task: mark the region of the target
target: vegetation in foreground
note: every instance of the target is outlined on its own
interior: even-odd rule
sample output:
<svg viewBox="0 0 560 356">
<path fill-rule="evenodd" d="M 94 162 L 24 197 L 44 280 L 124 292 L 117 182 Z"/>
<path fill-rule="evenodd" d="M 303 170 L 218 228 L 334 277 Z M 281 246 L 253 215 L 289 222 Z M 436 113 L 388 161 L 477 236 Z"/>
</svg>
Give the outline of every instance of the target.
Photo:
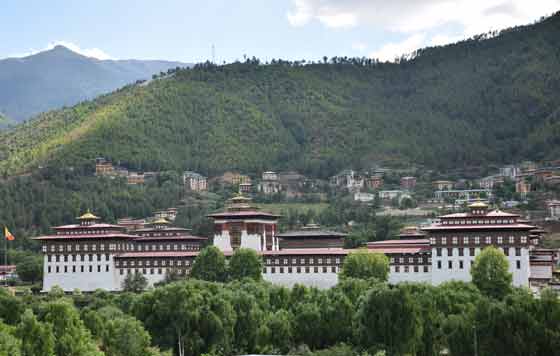
<svg viewBox="0 0 560 356">
<path fill-rule="evenodd" d="M 485 249 L 477 258 L 473 268 L 474 283 L 450 282 L 437 287 L 421 284 L 407 284 L 391 285 L 387 283 L 387 260 L 380 255 L 368 260 L 359 253 L 349 256 L 343 267 L 343 277 L 335 289 L 321 290 L 299 286 L 284 288 L 261 281 L 259 257 L 244 250 L 237 253 L 237 261 L 228 267 L 221 263 L 207 264 L 223 257 L 210 248 L 194 263 L 209 267 L 209 271 L 193 270 L 194 277 L 213 279 L 221 282 L 193 279 L 174 281 L 170 278 L 162 286 L 143 292 L 126 292 L 115 294 L 100 291 L 86 295 L 76 291 L 70 296 L 55 288 L 47 296 L 25 295 L 16 298 L 1 289 L 0 296 L 0 356 L 73 355 L 79 356 L 236 355 L 247 353 L 282 354 L 308 356 L 399 355 L 434 356 L 445 350 L 455 356 L 472 356 L 476 349 L 480 356 L 513 355 L 556 355 L 560 345 L 560 302 L 556 294 L 546 289 L 537 299 L 526 289 L 513 288 L 502 283 L 512 277 L 507 272 L 487 273 L 489 266 L 501 265 L 506 257 L 494 248 Z"/>
</svg>

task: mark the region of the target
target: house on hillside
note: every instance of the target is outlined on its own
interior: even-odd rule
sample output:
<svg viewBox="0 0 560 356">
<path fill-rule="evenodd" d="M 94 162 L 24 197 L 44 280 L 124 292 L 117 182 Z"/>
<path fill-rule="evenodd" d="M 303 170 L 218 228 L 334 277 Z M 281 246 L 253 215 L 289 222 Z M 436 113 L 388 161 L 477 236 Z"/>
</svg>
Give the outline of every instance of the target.
<svg viewBox="0 0 560 356">
<path fill-rule="evenodd" d="M 201 191 L 205 191 L 208 189 L 207 178 L 201 174 L 191 171 L 185 171 L 183 174 L 183 183 L 186 190 L 199 192 Z"/>
</svg>

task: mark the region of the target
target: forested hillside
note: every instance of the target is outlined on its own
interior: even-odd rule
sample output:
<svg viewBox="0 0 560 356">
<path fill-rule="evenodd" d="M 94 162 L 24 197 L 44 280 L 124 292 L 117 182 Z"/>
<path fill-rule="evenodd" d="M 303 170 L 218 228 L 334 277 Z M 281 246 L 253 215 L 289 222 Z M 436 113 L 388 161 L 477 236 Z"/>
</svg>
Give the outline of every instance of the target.
<svg viewBox="0 0 560 356">
<path fill-rule="evenodd" d="M 68 108 L 43 114 L 0 137 L 1 169 L 6 176 L 28 171 L 40 165 L 82 166 L 97 156 L 104 156 L 140 170 L 193 169 L 209 174 L 230 169 L 257 171 L 267 169 L 296 169 L 311 175 L 327 176 L 342 168 L 366 166 L 373 162 L 396 165 L 419 164 L 438 169 L 461 166 L 553 157 L 560 153 L 560 13 L 536 24 L 478 37 L 452 45 L 424 49 L 397 63 L 381 63 L 367 59 L 332 58 L 322 63 L 312 63 L 274 61 L 266 65 L 255 59 L 223 66 L 208 64 L 182 70 L 144 85 L 128 86 L 114 93 Z"/>
</svg>

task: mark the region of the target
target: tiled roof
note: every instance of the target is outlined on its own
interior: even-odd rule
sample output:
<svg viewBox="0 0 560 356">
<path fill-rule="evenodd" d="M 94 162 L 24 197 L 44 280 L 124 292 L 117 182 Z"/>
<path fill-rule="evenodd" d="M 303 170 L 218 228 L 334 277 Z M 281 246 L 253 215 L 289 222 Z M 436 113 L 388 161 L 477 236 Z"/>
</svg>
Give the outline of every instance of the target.
<svg viewBox="0 0 560 356">
<path fill-rule="evenodd" d="M 397 239 L 393 240 L 386 240 L 380 241 L 368 242 L 368 246 L 387 245 L 397 245 L 401 246 L 406 245 L 422 245 L 424 244 L 429 245 L 429 240 L 427 239 Z"/>
<path fill-rule="evenodd" d="M 198 255 L 198 251 L 154 251 L 152 252 L 129 252 L 120 254 L 115 258 L 138 258 L 151 257 L 155 258 L 162 257 L 195 257 Z"/>
<path fill-rule="evenodd" d="M 114 228 L 123 229 L 123 226 L 111 224 L 101 223 L 97 224 L 85 225 L 75 224 L 65 225 L 53 227 L 53 229 L 57 230 L 60 229 L 79 229 L 77 228 L 86 229 L 107 228 Z"/>
<path fill-rule="evenodd" d="M 139 236 L 120 233 L 108 233 L 106 234 L 80 234 L 58 235 L 48 235 L 31 238 L 34 240 L 62 240 L 83 239 L 106 239 L 113 238 L 134 239 Z"/>
<path fill-rule="evenodd" d="M 308 248 L 304 249 L 288 249 L 273 251 L 264 251 L 258 252 L 265 256 L 271 256 L 294 255 L 346 255 L 356 250 L 337 248 Z"/>
<path fill-rule="evenodd" d="M 176 236 L 138 236 L 133 240 L 138 242 L 145 241 L 175 241 L 175 240 L 179 241 L 190 240 L 207 240 L 207 238 L 205 237 L 201 237 L 189 235 L 180 235 Z"/>
<path fill-rule="evenodd" d="M 372 248 L 368 248 L 369 251 L 382 253 L 385 254 L 415 254 L 423 252 L 427 252 L 431 251 L 429 247 L 400 247 L 402 248 L 394 247 L 374 247 Z"/>
<path fill-rule="evenodd" d="M 339 232 L 324 230 L 317 230 L 309 229 L 307 230 L 303 230 L 291 231 L 283 233 L 278 234 L 275 236 L 282 238 L 287 238 L 308 237 L 312 238 L 331 237 L 343 237 L 347 236 L 347 234 Z"/>
<path fill-rule="evenodd" d="M 491 230 L 498 229 L 517 229 L 530 230 L 534 228 L 534 226 L 523 224 L 500 224 L 476 225 L 434 225 L 421 228 L 425 231 L 450 230 L 470 230 L 493 229 Z"/>
<path fill-rule="evenodd" d="M 273 214 L 255 210 L 250 210 L 248 211 L 229 211 L 217 213 L 215 213 L 207 215 L 209 217 L 216 218 L 239 217 L 243 218 L 244 217 L 261 217 L 274 218 L 278 218 L 281 216 Z"/>
</svg>

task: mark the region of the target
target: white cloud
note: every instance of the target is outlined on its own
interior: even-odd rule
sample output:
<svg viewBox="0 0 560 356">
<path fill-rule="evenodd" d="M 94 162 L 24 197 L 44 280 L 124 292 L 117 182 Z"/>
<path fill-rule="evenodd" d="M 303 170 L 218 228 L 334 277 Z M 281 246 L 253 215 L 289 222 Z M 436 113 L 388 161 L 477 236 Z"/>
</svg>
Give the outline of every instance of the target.
<svg viewBox="0 0 560 356">
<path fill-rule="evenodd" d="M 90 57 L 102 60 L 111 59 L 116 59 L 104 51 L 98 48 L 82 48 L 75 44 L 71 42 L 65 41 L 53 41 L 48 44 L 45 48 L 38 50 L 31 50 L 27 53 L 10 56 L 11 57 L 16 57 L 16 58 L 29 56 L 45 51 L 50 50 L 59 45 L 66 47 L 72 51 L 88 57 Z"/>
<path fill-rule="evenodd" d="M 367 48 L 367 44 L 357 41 L 359 42 L 356 42 L 352 43 L 351 47 L 353 50 L 362 52 L 366 50 Z"/>
<path fill-rule="evenodd" d="M 318 20 L 328 27 L 350 27 L 362 24 L 369 25 L 398 32 L 413 32 L 435 28 L 444 24 L 459 24 L 466 28 L 476 29 L 483 32 L 497 28 L 503 28 L 508 26 L 530 22 L 544 15 L 560 10 L 560 0 L 541 0 L 535 1 L 517 0 L 362 0 L 293 0 L 293 10 L 288 13 L 288 19 L 293 26 L 302 26 L 314 20 Z"/>
<path fill-rule="evenodd" d="M 370 57 L 378 59 L 382 61 L 392 61 L 403 54 L 407 54 L 412 52 L 417 49 L 425 43 L 426 36 L 421 33 L 417 33 L 419 34 L 414 34 L 408 37 L 404 40 L 400 42 L 389 43 L 385 44 L 379 49 L 371 53 L 370 52 Z"/>
<path fill-rule="evenodd" d="M 386 44 L 373 53 L 385 56 L 400 49 L 408 51 L 396 55 L 408 53 L 420 47 L 430 45 L 442 45 L 470 37 L 474 35 L 532 22 L 560 10 L 560 0 L 538 0 L 534 1 L 522 0 L 389 0 L 293 0 L 293 8 L 288 14 L 288 20 L 292 26 L 303 26 L 316 20 L 328 28 L 349 28 L 364 26 L 405 36 L 404 41 Z M 409 48 L 413 44 L 417 44 L 417 48 Z M 422 35 L 429 33 L 429 36 Z M 451 27 L 454 32 L 450 32 Z"/>
</svg>

